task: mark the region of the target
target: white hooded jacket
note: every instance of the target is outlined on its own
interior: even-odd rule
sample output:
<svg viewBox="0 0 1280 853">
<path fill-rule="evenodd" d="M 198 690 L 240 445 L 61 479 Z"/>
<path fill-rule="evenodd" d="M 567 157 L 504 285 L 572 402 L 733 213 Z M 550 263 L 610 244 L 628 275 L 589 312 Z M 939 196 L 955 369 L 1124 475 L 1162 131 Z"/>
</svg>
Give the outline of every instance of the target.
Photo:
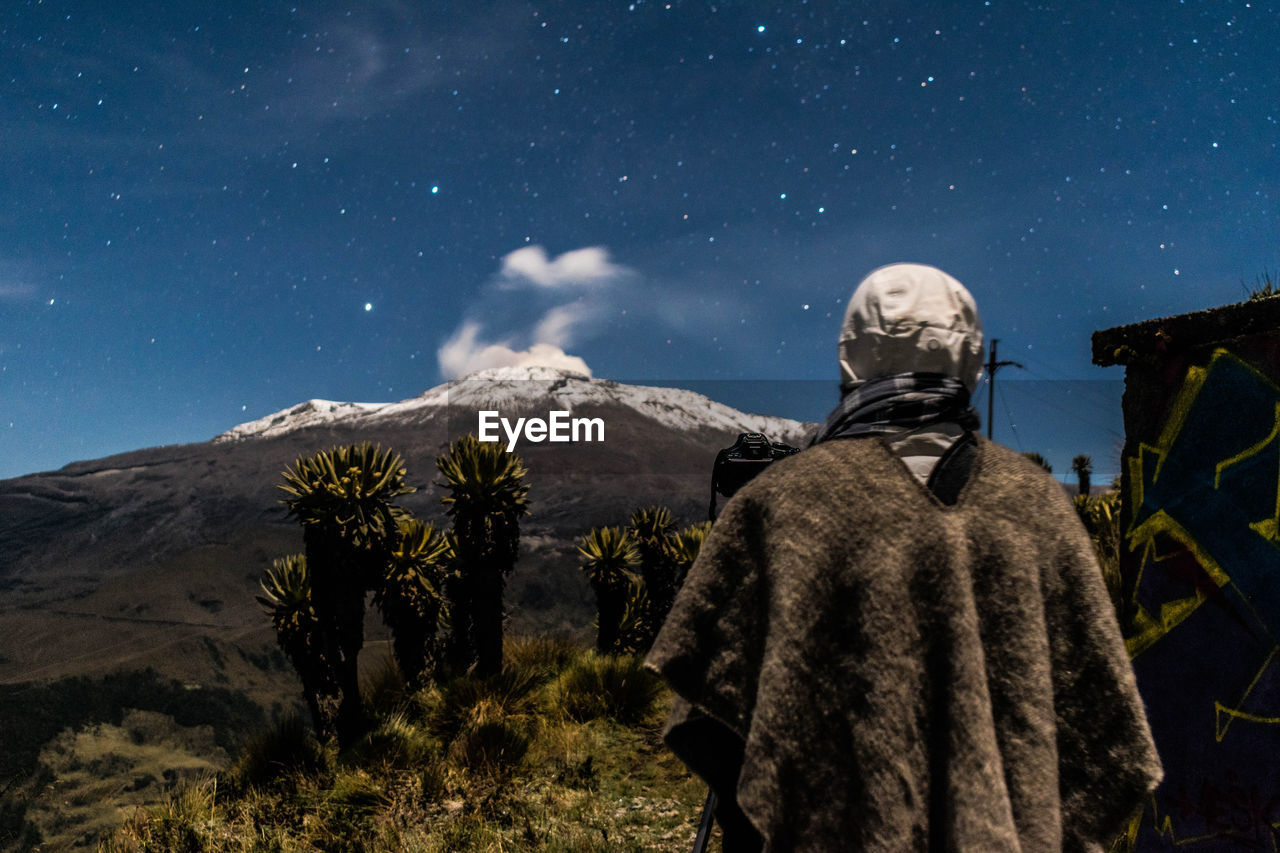
<svg viewBox="0 0 1280 853">
<path fill-rule="evenodd" d="M 960 282 L 940 269 L 923 264 L 899 263 L 878 268 L 863 279 L 849 299 L 838 344 L 842 392 L 847 392 L 868 380 L 911 372 L 936 373 L 960 379 L 972 393 L 976 388 L 982 371 L 983 341 L 981 324 L 974 298 Z M 904 429 L 884 437 L 896 454 L 920 481 L 926 481 L 941 456 L 965 430 L 955 423 L 933 424 L 914 429 Z"/>
</svg>

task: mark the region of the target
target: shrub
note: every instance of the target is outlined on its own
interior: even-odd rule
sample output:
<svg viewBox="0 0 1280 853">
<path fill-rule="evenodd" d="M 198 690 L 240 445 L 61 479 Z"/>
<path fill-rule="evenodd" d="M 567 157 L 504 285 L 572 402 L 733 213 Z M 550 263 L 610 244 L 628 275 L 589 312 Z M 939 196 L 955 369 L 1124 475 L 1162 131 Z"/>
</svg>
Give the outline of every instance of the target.
<svg viewBox="0 0 1280 853">
<path fill-rule="evenodd" d="M 504 667 L 509 670 L 522 670 L 535 673 L 540 680 L 550 680 L 584 650 L 582 644 L 565 635 L 531 635 L 533 636 L 515 638 L 507 637 L 504 649 Z"/>
<path fill-rule="evenodd" d="M 572 719 L 580 722 L 605 717 L 624 724 L 639 722 L 647 715 L 661 692 L 661 683 L 656 676 L 642 667 L 640 658 L 635 656 L 604 656 L 589 651 L 568 667 L 557 681 L 555 690 L 556 700 L 560 710 Z"/>
<path fill-rule="evenodd" d="M 431 729 L 445 742 L 450 742 L 470 723 L 477 707 L 485 703 L 499 708 L 503 717 L 525 716 L 537 712 L 538 702 L 536 692 L 542 681 L 536 669 L 509 666 L 497 675 L 482 678 L 470 675 L 460 677 L 446 683 L 443 687 L 417 693 L 417 702 Z"/>
<path fill-rule="evenodd" d="M 488 774 L 500 774 L 517 767 L 527 752 L 532 741 L 527 717 L 507 715 L 500 704 L 492 700 L 482 700 L 470 710 L 469 717 L 450 747 L 450 758 L 472 772 Z"/>
<path fill-rule="evenodd" d="M 397 712 L 387 716 L 353 748 L 350 758 L 357 764 L 377 766 L 384 770 L 416 770 L 429 763 L 435 754 L 435 749 L 427 731 L 411 722 L 405 712 Z"/>
<path fill-rule="evenodd" d="M 381 782 L 362 770 L 357 769 L 340 772 L 335 778 L 332 787 L 327 791 L 325 797 L 326 802 L 344 817 L 352 817 L 369 814 L 389 804 L 389 799 L 384 786 Z"/>
<path fill-rule="evenodd" d="M 206 849 L 204 837 L 214 821 L 214 807 L 216 799 L 216 779 L 210 778 L 190 784 L 186 784 L 171 792 L 165 804 L 146 809 L 138 808 L 117 831 L 99 845 L 101 853 L 201 853 Z"/>
<path fill-rule="evenodd" d="M 279 779 L 299 773 L 312 774 L 324 772 L 327 766 L 325 752 L 297 713 L 284 716 L 267 731 L 250 740 L 245 746 L 232 771 L 232 778 L 243 787 L 264 787 Z"/>
<path fill-rule="evenodd" d="M 405 679 L 394 659 L 389 655 L 381 658 L 364 678 L 361 685 L 361 692 L 368 717 L 372 720 L 381 719 L 395 714 L 404 708 L 408 697 L 405 688 Z"/>
</svg>

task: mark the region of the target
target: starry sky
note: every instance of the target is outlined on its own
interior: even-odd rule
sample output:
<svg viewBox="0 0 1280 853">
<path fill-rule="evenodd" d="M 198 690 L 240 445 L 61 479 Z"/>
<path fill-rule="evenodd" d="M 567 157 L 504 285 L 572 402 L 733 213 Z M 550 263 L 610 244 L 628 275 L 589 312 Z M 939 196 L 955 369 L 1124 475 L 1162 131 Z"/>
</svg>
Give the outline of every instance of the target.
<svg viewBox="0 0 1280 853">
<path fill-rule="evenodd" d="M 595 377 L 668 383 L 722 381 L 729 403 L 750 409 L 751 388 L 801 382 L 826 394 L 820 404 L 774 413 L 817 419 L 834 400 L 836 334 L 849 291 L 870 269 L 899 260 L 936 264 L 968 286 L 1002 355 L 1025 366 L 1000 373 L 995 437 L 1021 450 L 1044 449 L 1061 473 L 1075 451 L 1095 455 L 1095 482 L 1115 475 L 1120 369 L 1091 366 L 1089 336 L 1097 329 L 1241 300 L 1260 276 L 1279 270 L 1280 10 L 1273 2 L 1142 0 L 1114 3 L 989 0 L 826 2 L 507 0 L 199 3 L 14 0 L 0 17 L 0 478 L 142 447 L 205 440 L 233 426 L 308 399 L 399 400 L 481 366 L 535 361 L 590 370 Z M 1069 438 L 1038 433 L 1038 421 L 1069 429 Z"/>
</svg>

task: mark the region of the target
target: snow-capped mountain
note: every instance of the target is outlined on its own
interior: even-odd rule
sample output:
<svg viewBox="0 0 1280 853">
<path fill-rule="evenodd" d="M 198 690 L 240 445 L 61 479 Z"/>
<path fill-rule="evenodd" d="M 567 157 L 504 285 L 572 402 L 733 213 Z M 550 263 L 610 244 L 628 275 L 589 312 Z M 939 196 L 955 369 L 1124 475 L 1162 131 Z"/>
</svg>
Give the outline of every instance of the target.
<svg viewBox="0 0 1280 853">
<path fill-rule="evenodd" d="M 466 411 L 490 410 L 522 412 L 536 409 L 575 412 L 605 408 L 624 408 L 672 429 L 688 431 L 707 430 L 735 433 L 746 431 L 762 432 L 776 440 L 795 444 L 801 441 L 807 426 L 795 420 L 744 413 L 690 390 L 626 384 L 547 367 L 506 367 L 488 369 L 439 385 L 414 398 L 390 403 L 337 402 L 315 399 L 237 426 L 212 439 L 217 442 L 276 437 L 307 428 L 365 426 L 371 428 L 416 424 L 445 413 L 456 418 Z"/>
<path fill-rule="evenodd" d="M 436 462 L 453 438 L 476 429 L 478 411 L 495 410 L 508 417 L 545 417 L 554 410 L 605 421 L 604 441 L 593 443 L 521 443 L 516 450 L 528 470 L 530 513 L 522 522 L 521 555 L 506 595 L 513 631 L 589 630 L 595 599 L 579 567 L 575 540 L 593 526 L 626 523 L 633 509 L 652 503 L 668 506 L 682 525 L 706 518 L 713 458 L 743 431 L 760 431 L 779 441 L 802 445 L 805 426 L 797 421 L 746 414 L 692 391 L 617 383 L 553 369 L 494 369 L 449 382 L 408 400 L 386 403 L 352 403 L 312 400 L 236 427 L 207 442 L 145 449 L 73 464 L 57 470 L 0 482 L 0 683 L 96 674 L 121 667 L 149 668 L 187 682 L 228 683 L 262 701 L 292 697 L 292 671 L 277 659 L 271 629 L 255 600 L 259 579 L 274 558 L 302 550 L 301 530 L 281 505 L 280 474 L 300 457 L 335 446 L 371 440 L 402 454 L 414 492 L 396 501 L 419 517 L 447 526 Z"/>
</svg>

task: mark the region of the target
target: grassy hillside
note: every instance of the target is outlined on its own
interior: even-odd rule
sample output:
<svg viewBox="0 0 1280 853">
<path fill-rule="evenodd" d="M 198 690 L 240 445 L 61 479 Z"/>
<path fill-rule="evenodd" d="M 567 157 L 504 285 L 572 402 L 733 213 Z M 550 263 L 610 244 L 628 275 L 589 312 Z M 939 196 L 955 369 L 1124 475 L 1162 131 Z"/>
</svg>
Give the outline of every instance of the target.
<svg viewBox="0 0 1280 853">
<path fill-rule="evenodd" d="M 178 682 L 152 671 L 66 678 L 52 683 L 0 686 L 0 728 L 7 733 L 0 754 L 0 848 L 18 851 L 92 849 L 106 851 L 584 851 L 689 850 L 705 789 L 661 744 L 659 734 L 670 696 L 630 658 L 600 659 L 572 639 L 508 638 L 506 671 L 491 680 L 465 678 L 411 695 L 400 693 L 398 673 L 367 673 L 365 694 L 375 726 L 371 734 L 344 754 L 315 744 L 304 725 L 276 704 L 271 728 L 259 704 L 229 686 L 239 680 L 239 670 L 212 686 Z M 1117 599 L 1115 566 L 1118 534 L 1112 496 L 1077 502 Z M 290 674 L 278 651 L 250 662 L 258 673 Z M 206 638 L 203 651 L 220 660 L 228 656 Z M 386 641 L 370 641 L 361 660 L 378 660 L 370 651 Z"/>
<path fill-rule="evenodd" d="M 163 678 L 151 671 L 117 673 L 99 677 L 75 677 L 44 684 L 0 685 L 0 823 L 0 850 L 29 850 L 43 838 L 43 850 L 67 849 L 90 833 L 119 821 L 115 803 L 155 801 L 167 785 L 195 763 L 213 760 L 239 749 L 246 734 L 267 724 L 261 708 L 236 691 L 218 687 L 198 687 Z"/>
<path fill-rule="evenodd" d="M 505 671 L 487 681 L 466 677 L 409 695 L 400 692 L 394 672 L 370 682 L 366 691 L 375 729 L 343 755 L 317 745 L 298 718 L 286 718 L 253 740 L 226 768 L 175 781 L 158 804 L 134 809 L 97 847 L 103 853 L 155 851 L 332 851 L 380 853 L 384 851 L 685 851 L 691 847 L 706 789 L 661 744 L 660 733 L 670 695 L 633 657 L 603 658 L 568 640 L 529 638 L 508 641 Z"/>
</svg>

